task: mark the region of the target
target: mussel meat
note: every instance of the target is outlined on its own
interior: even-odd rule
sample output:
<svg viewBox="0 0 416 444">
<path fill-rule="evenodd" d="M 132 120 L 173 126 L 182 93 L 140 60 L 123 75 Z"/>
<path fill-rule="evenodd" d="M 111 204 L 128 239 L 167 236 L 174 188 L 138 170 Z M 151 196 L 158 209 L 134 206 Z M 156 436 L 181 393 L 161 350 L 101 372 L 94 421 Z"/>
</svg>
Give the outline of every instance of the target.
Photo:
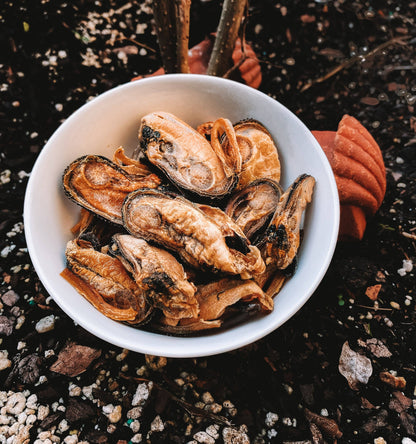
<svg viewBox="0 0 416 444">
<path fill-rule="evenodd" d="M 142 117 L 139 133 L 140 146 L 150 162 L 160 168 L 173 183 L 179 187 L 201 196 L 216 198 L 223 196 L 233 189 L 237 181 L 237 176 L 241 169 L 241 158 L 232 124 L 228 119 L 221 118 L 215 121 L 211 130 L 210 142 L 196 130 L 172 114 L 164 112 L 154 112 Z M 227 142 L 227 148 L 225 151 L 220 141 L 224 138 Z"/>
<path fill-rule="evenodd" d="M 199 312 L 198 303 L 195 297 L 196 286 L 189 282 L 182 266 L 171 254 L 164 250 L 148 244 L 145 240 L 126 234 L 114 234 L 108 253 L 117 257 L 133 277 L 138 286 L 143 290 L 152 305 L 162 310 L 165 316 L 175 319 L 196 317 Z"/>
<path fill-rule="evenodd" d="M 244 188 L 234 193 L 227 205 L 224 212 L 233 219 L 236 224 L 240 227 L 246 236 L 251 242 L 255 243 L 254 238 L 261 232 L 263 227 L 267 226 L 277 207 L 281 194 L 281 186 L 271 179 L 258 179 L 248 185 Z"/>
<path fill-rule="evenodd" d="M 118 259 L 100 251 L 95 250 L 91 244 L 80 239 L 68 241 L 65 254 L 67 261 L 67 268 L 60 274 L 66 279 L 91 303 L 102 312 L 112 319 L 126 321 L 136 324 L 144 322 L 151 313 L 152 309 L 147 302 L 143 291 L 139 288 Z"/>
<path fill-rule="evenodd" d="M 300 229 L 303 212 L 311 201 L 316 179 L 310 175 L 306 174 L 301 174 L 295 181 L 283 194 L 280 199 L 275 213 L 266 231 L 265 237 L 262 241 L 262 253 L 266 263 L 275 262 L 278 269 L 286 269 L 296 257 L 300 242 Z"/>
<path fill-rule="evenodd" d="M 127 195 L 122 208 L 123 226 L 133 235 L 147 239 L 174 251 L 187 263 L 194 267 L 203 267 L 216 271 L 221 271 L 233 274 L 239 274 L 245 278 L 264 271 L 265 266 L 259 250 L 248 241 L 238 226 L 224 213 L 220 209 L 209 210 L 217 216 L 212 217 L 206 207 L 203 211 L 191 202 L 181 196 L 174 196 L 155 190 L 138 190 Z"/>
<path fill-rule="evenodd" d="M 234 125 L 235 134 L 242 160 L 242 166 L 241 171 L 236 189 L 241 189 L 257 179 L 270 178 L 279 184 L 281 170 L 278 149 L 271 135 L 265 127 L 259 122 L 253 119 L 246 119 Z M 228 150 L 228 141 L 224 139 L 223 144 L 223 150 Z"/>
<path fill-rule="evenodd" d="M 63 176 L 63 185 L 65 193 L 68 197 L 82 207 L 116 224 L 122 224 L 121 215 L 121 206 L 123 201 L 127 194 L 139 188 L 156 188 L 161 182 L 160 178 L 156 175 L 151 173 L 146 167 L 137 165 L 126 169 L 105 157 L 97 155 L 86 155 L 72 162 L 66 169 Z M 133 170 L 133 173 L 127 172 Z"/>
</svg>

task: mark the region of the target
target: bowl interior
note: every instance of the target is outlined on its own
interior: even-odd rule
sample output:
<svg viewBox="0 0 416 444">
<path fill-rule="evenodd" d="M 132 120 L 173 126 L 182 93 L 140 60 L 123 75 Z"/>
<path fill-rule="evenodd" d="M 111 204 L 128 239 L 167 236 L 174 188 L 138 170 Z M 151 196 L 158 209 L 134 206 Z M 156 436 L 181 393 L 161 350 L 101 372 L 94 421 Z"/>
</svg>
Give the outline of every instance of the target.
<svg viewBox="0 0 416 444">
<path fill-rule="evenodd" d="M 337 239 L 339 219 L 339 206 L 337 189 L 330 166 L 322 150 L 310 132 L 297 117 L 276 101 L 262 93 L 242 84 L 220 78 L 197 75 L 174 74 L 140 80 L 122 85 L 101 95 L 82 107 L 65 121 L 52 136 L 41 152 L 32 171 L 25 196 L 24 221 L 28 249 L 34 266 L 44 286 L 63 310 L 78 323 L 90 332 L 111 343 L 134 351 L 169 357 L 197 357 L 225 352 L 248 344 L 264 336 L 278 327 L 294 314 L 309 298 L 323 277 L 331 260 Z M 276 298 L 273 313 L 225 331 L 211 333 L 198 337 L 173 337 L 139 330 L 108 319 L 94 308 L 59 275 L 65 266 L 65 244 L 71 237 L 70 229 L 77 219 L 80 209 L 65 197 L 62 190 L 61 179 L 65 167 L 78 157 L 87 154 L 100 154 L 111 158 L 115 149 L 122 145 L 129 156 L 136 147 L 139 123 L 142 116 L 153 111 L 169 111 L 193 126 L 220 117 L 227 117 L 233 122 L 248 118 L 255 118 L 266 126 L 278 145 L 282 167 L 281 185 L 286 188 L 302 173 L 312 174 L 317 179 L 312 203 L 308 207 L 304 222 L 304 237 L 300 250 L 298 267 L 294 276 L 286 282 L 282 290 Z"/>
</svg>

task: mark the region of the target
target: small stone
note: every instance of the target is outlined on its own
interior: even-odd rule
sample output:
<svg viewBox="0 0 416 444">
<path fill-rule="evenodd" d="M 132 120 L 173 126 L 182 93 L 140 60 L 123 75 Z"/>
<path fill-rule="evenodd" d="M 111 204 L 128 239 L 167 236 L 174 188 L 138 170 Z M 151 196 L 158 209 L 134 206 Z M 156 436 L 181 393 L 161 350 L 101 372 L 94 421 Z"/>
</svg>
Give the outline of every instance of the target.
<svg viewBox="0 0 416 444">
<path fill-rule="evenodd" d="M 40 405 L 38 408 L 37 416 L 38 420 L 44 420 L 49 414 L 50 410 L 48 405 Z"/>
<path fill-rule="evenodd" d="M 0 335 L 9 336 L 12 334 L 13 330 L 13 321 L 8 318 L 5 316 L 0 316 Z"/>
<path fill-rule="evenodd" d="M 24 411 L 26 404 L 26 399 L 22 392 L 21 394 L 19 391 L 19 393 L 15 393 L 10 396 L 6 404 L 6 411 L 11 414 L 18 415 Z"/>
<path fill-rule="evenodd" d="M 154 419 L 151 424 L 151 431 L 154 432 L 160 432 L 164 430 L 164 425 L 159 415 L 157 415 Z"/>
<path fill-rule="evenodd" d="M 39 320 L 36 325 L 35 328 L 38 333 L 45 333 L 54 329 L 55 323 L 55 316 L 53 315 L 49 315 Z"/>
<path fill-rule="evenodd" d="M 137 433 L 140 429 L 140 422 L 138 420 L 134 420 L 130 423 L 130 427 L 133 432 L 133 433 Z"/>
<path fill-rule="evenodd" d="M 19 296 L 15 291 L 11 290 L 8 291 L 2 295 L 1 299 L 4 304 L 10 307 L 14 306 L 18 301 L 20 297 Z"/>
<path fill-rule="evenodd" d="M 131 443 L 141 443 L 142 441 L 142 434 L 138 433 L 134 435 L 133 436 L 130 440 Z"/>
<path fill-rule="evenodd" d="M 11 366 L 11 362 L 8 358 L 8 351 L 6 350 L 1 350 L 0 353 L 0 371 L 4 370 L 9 367 Z"/>
<path fill-rule="evenodd" d="M 80 387 L 76 385 L 71 383 L 69 387 L 69 396 L 80 396 L 82 392 Z"/>
<path fill-rule="evenodd" d="M 379 437 L 374 439 L 374 444 L 387 444 L 387 443 L 383 437 Z"/>
<path fill-rule="evenodd" d="M 139 384 L 133 397 L 132 403 L 132 407 L 133 406 L 143 405 L 147 400 L 149 396 L 153 386 L 153 382 L 149 381 L 148 383 L 143 383 Z"/>
<path fill-rule="evenodd" d="M 416 444 L 416 442 L 411 439 L 407 437 L 406 437 L 402 439 L 402 444 Z"/>
<path fill-rule="evenodd" d="M 36 394 L 32 394 L 27 398 L 26 405 L 27 408 L 34 409 L 36 410 L 38 406 L 37 403 L 37 396 Z"/>
<path fill-rule="evenodd" d="M 209 444 L 215 444 L 215 439 L 206 432 L 202 431 L 200 431 L 193 435 L 194 440 L 198 442 L 198 443 Z"/>
<path fill-rule="evenodd" d="M 122 416 L 122 409 L 121 405 L 116 405 L 113 410 L 108 416 L 108 418 L 111 423 L 115 423 L 119 422 Z"/>
<path fill-rule="evenodd" d="M 206 404 L 212 404 L 214 401 L 214 399 L 211 394 L 212 393 L 206 392 L 205 391 L 202 395 L 202 401 Z"/>
<path fill-rule="evenodd" d="M 63 442 L 65 443 L 63 444 L 76 444 L 78 443 L 78 439 L 77 435 L 70 435 L 66 437 L 65 438 Z"/>
<path fill-rule="evenodd" d="M 211 425 L 206 428 L 206 432 L 215 439 L 218 439 L 219 437 L 219 425 L 215 424 L 216 425 Z"/>
<path fill-rule="evenodd" d="M 127 412 L 127 418 L 135 420 L 136 419 L 140 418 L 142 414 L 142 407 L 134 407 Z"/>
<path fill-rule="evenodd" d="M 270 428 L 274 426 L 278 420 L 279 418 L 278 414 L 277 414 L 273 412 L 269 412 L 266 414 L 265 425 Z"/>
<path fill-rule="evenodd" d="M 62 419 L 58 425 L 58 428 L 60 432 L 64 432 L 68 430 L 69 428 L 69 427 L 68 423 L 66 419 Z"/>
<path fill-rule="evenodd" d="M 239 430 L 231 427 L 224 427 L 223 432 L 222 430 L 222 435 L 224 442 L 224 444 L 250 444 L 250 441 L 248 436 L 242 425 Z"/>
</svg>

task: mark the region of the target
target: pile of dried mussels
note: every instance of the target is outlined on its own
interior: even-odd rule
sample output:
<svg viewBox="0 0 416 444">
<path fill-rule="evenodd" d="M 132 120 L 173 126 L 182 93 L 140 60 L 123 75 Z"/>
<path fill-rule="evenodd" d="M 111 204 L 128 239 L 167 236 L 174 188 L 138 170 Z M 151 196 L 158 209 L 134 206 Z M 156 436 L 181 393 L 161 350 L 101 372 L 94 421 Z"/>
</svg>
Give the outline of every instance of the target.
<svg viewBox="0 0 416 444">
<path fill-rule="evenodd" d="M 66 195 L 82 207 L 80 220 L 73 229 L 75 239 L 68 242 L 66 249 L 67 268 L 61 273 L 84 297 L 109 318 L 171 334 L 186 334 L 232 324 L 255 313 L 267 313 L 273 309 L 273 300 L 293 268 L 300 241 L 300 225 L 303 211 L 311 200 L 315 182 L 312 176 L 303 173 L 284 193 L 279 185 L 280 169 L 278 150 L 270 134 L 261 123 L 248 119 L 234 125 L 224 117 L 201 125 L 196 130 L 173 115 L 165 112 L 154 112 L 142 118 L 139 134 L 140 144 L 132 159 L 127 157 L 122 147 L 117 149 L 112 160 L 96 155 L 83 156 L 68 166 L 62 179 Z"/>
</svg>

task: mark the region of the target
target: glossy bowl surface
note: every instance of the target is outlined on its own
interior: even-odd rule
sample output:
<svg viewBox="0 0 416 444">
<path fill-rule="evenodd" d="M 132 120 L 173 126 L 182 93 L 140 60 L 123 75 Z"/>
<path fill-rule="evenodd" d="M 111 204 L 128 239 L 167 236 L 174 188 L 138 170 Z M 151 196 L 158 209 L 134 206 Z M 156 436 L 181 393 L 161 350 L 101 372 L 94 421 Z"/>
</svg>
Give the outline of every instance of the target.
<svg viewBox="0 0 416 444">
<path fill-rule="evenodd" d="M 337 189 L 331 168 L 321 148 L 307 127 L 291 112 L 281 104 L 259 91 L 236 82 L 216 77 L 187 74 L 173 74 L 143 79 L 119 86 L 93 99 L 70 116 L 55 132 L 42 150 L 33 168 L 25 196 L 24 221 L 27 244 L 31 259 L 40 279 L 47 290 L 64 312 L 88 331 L 112 344 L 138 352 L 167 357 L 196 357 L 216 354 L 239 348 L 260 339 L 280 326 L 298 311 L 314 292 L 327 270 L 336 245 L 339 222 L 339 205 Z M 234 122 L 247 118 L 253 118 L 263 123 L 272 135 L 279 148 L 282 171 L 281 185 L 286 188 L 302 173 L 312 174 L 316 180 L 313 201 L 308 207 L 304 220 L 304 237 L 299 253 L 297 272 L 286 283 L 276 299 L 273 313 L 226 330 L 195 337 L 176 337 L 153 333 L 130 327 L 106 318 L 80 295 L 59 275 L 65 266 L 65 244 L 71 237 L 70 229 L 78 218 L 79 208 L 64 196 L 61 181 L 63 171 L 74 159 L 86 154 L 100 154 L 111 158 L 115 149 L 122 145 L 129 156 L 136 147 L 140 118 L 151 111 L 165 111 L 173 113 L 192 126 L 221 117 L 226 117 Z"/>
</svg>

